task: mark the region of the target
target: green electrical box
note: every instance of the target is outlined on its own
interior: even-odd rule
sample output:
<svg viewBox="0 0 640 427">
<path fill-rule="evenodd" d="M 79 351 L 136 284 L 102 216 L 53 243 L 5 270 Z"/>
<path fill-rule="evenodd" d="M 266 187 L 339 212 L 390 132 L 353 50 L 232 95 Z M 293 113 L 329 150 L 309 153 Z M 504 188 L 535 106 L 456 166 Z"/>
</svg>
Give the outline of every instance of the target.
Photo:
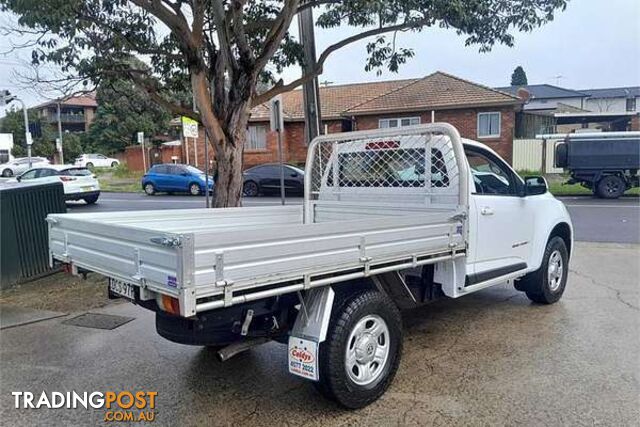
<svg viewBox="0 0 640 427">
<path fill-rule="evenodd" d="M 46 216 L 51 213 L 66 213 L 66 208 L 62 183 L 37 184 L 23 183 L 5 183 L 0 183 L 0 289 L 5 289 L 25 280 L 39 276 L 49 271 L 48 228 Z"/>
</svg>

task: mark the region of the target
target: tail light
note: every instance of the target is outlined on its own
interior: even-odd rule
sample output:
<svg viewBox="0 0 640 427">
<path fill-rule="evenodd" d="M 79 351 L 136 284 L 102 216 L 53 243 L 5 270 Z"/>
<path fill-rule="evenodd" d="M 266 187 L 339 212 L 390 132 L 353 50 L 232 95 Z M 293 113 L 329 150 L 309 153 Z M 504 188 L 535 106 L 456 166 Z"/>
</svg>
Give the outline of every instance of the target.
<svg viewBox="0 0 640 427">
<path fill-rule="evenodd" d="M 73 181 L 77 179 L 77 178 L 74 177 L 62 176 L 60 178 L 61 181 L 66 182 Z"/>
<path fill-rule="evenodd" d="M 161 297 L 155 300 L 160 304 L 158 304 L 163 311 L 176 315 L 180 314 L 179 300 L 170 296 L 166 295 L 161 295 Z"/>
</svg>

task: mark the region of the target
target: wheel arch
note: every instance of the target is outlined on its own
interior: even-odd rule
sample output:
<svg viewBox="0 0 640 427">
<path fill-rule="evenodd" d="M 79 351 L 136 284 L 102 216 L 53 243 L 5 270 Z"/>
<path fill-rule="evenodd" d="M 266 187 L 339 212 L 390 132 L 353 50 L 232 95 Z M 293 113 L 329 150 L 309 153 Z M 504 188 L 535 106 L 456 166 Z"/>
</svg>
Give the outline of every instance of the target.
<svg viewBox="0 0 640 427">
<path fill-rule="evenodd" d="M 566 222 L 557 223 L 551 231 L 547 242 L 556 236 L 562 238 L 566 246 L 570 258 L 572 252 L 573 240 L 572 229 L 570 225 Z"/>
</svg>

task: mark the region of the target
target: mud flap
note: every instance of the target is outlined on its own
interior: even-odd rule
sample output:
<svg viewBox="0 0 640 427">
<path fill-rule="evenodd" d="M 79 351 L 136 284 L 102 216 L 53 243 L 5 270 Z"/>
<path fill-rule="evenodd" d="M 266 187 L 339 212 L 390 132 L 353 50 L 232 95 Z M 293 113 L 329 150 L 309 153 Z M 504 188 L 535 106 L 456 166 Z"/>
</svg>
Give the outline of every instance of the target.
<svg viewBox="0 0 640 427">
<path fill-rule="evenodd" d="M 289 338 L 288 349 L 288 368 L 290 373 L 314 381 L 319 380 L 318 369 L 318 353 L 319 345 L 326 339 L 335 293 L 330 286 L 309 290 L 301 304 L 300 310 Z"/>
</svg>

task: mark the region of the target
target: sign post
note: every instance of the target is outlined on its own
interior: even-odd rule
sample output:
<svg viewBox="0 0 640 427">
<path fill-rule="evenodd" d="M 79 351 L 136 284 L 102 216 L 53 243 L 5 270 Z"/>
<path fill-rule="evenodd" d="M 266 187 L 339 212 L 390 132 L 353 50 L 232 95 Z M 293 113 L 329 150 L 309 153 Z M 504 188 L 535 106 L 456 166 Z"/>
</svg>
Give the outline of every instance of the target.
<svg viewBox="0 0 640 427">
<path fill-rule="evenodd" d="M 146 156 L 144 142 L 144 133 L 142 132 L 137 132 L 137 141 L 141 146 L 142 153 L 143 167 L 145 173 L 147 171 L 146 160 Z"/>
<path fill-rule="evenodd" d="M 189 165 L 189 155 L 188 142 L 187 138 L 193 138 L 197 145 L 197 139 L 199 135 L 198 130 L 198 123 L 197 121 L 185 116 L 181 116 L 182 130 L 182 134 L 185 147 L 186 157 L 186 161 Z M 194 149 L 194 152 L 197 153 L 197 149 Z M 196 158 L 196 166 L 197 164 L 197 156 Z"/>
<path fill-rule="evenodd" d="M 284 171 L 284 166 L 282 142 L 283 119 L 282 110 L 282 100 L 281 96 L 277 96 L 270 101 L 270 124 L 271 130 L 277 132 L 278 140 L 278 152 L 280 168 L 280 186 L 281 204 L 285 206 L 285 194 Z"/>
</svg>

